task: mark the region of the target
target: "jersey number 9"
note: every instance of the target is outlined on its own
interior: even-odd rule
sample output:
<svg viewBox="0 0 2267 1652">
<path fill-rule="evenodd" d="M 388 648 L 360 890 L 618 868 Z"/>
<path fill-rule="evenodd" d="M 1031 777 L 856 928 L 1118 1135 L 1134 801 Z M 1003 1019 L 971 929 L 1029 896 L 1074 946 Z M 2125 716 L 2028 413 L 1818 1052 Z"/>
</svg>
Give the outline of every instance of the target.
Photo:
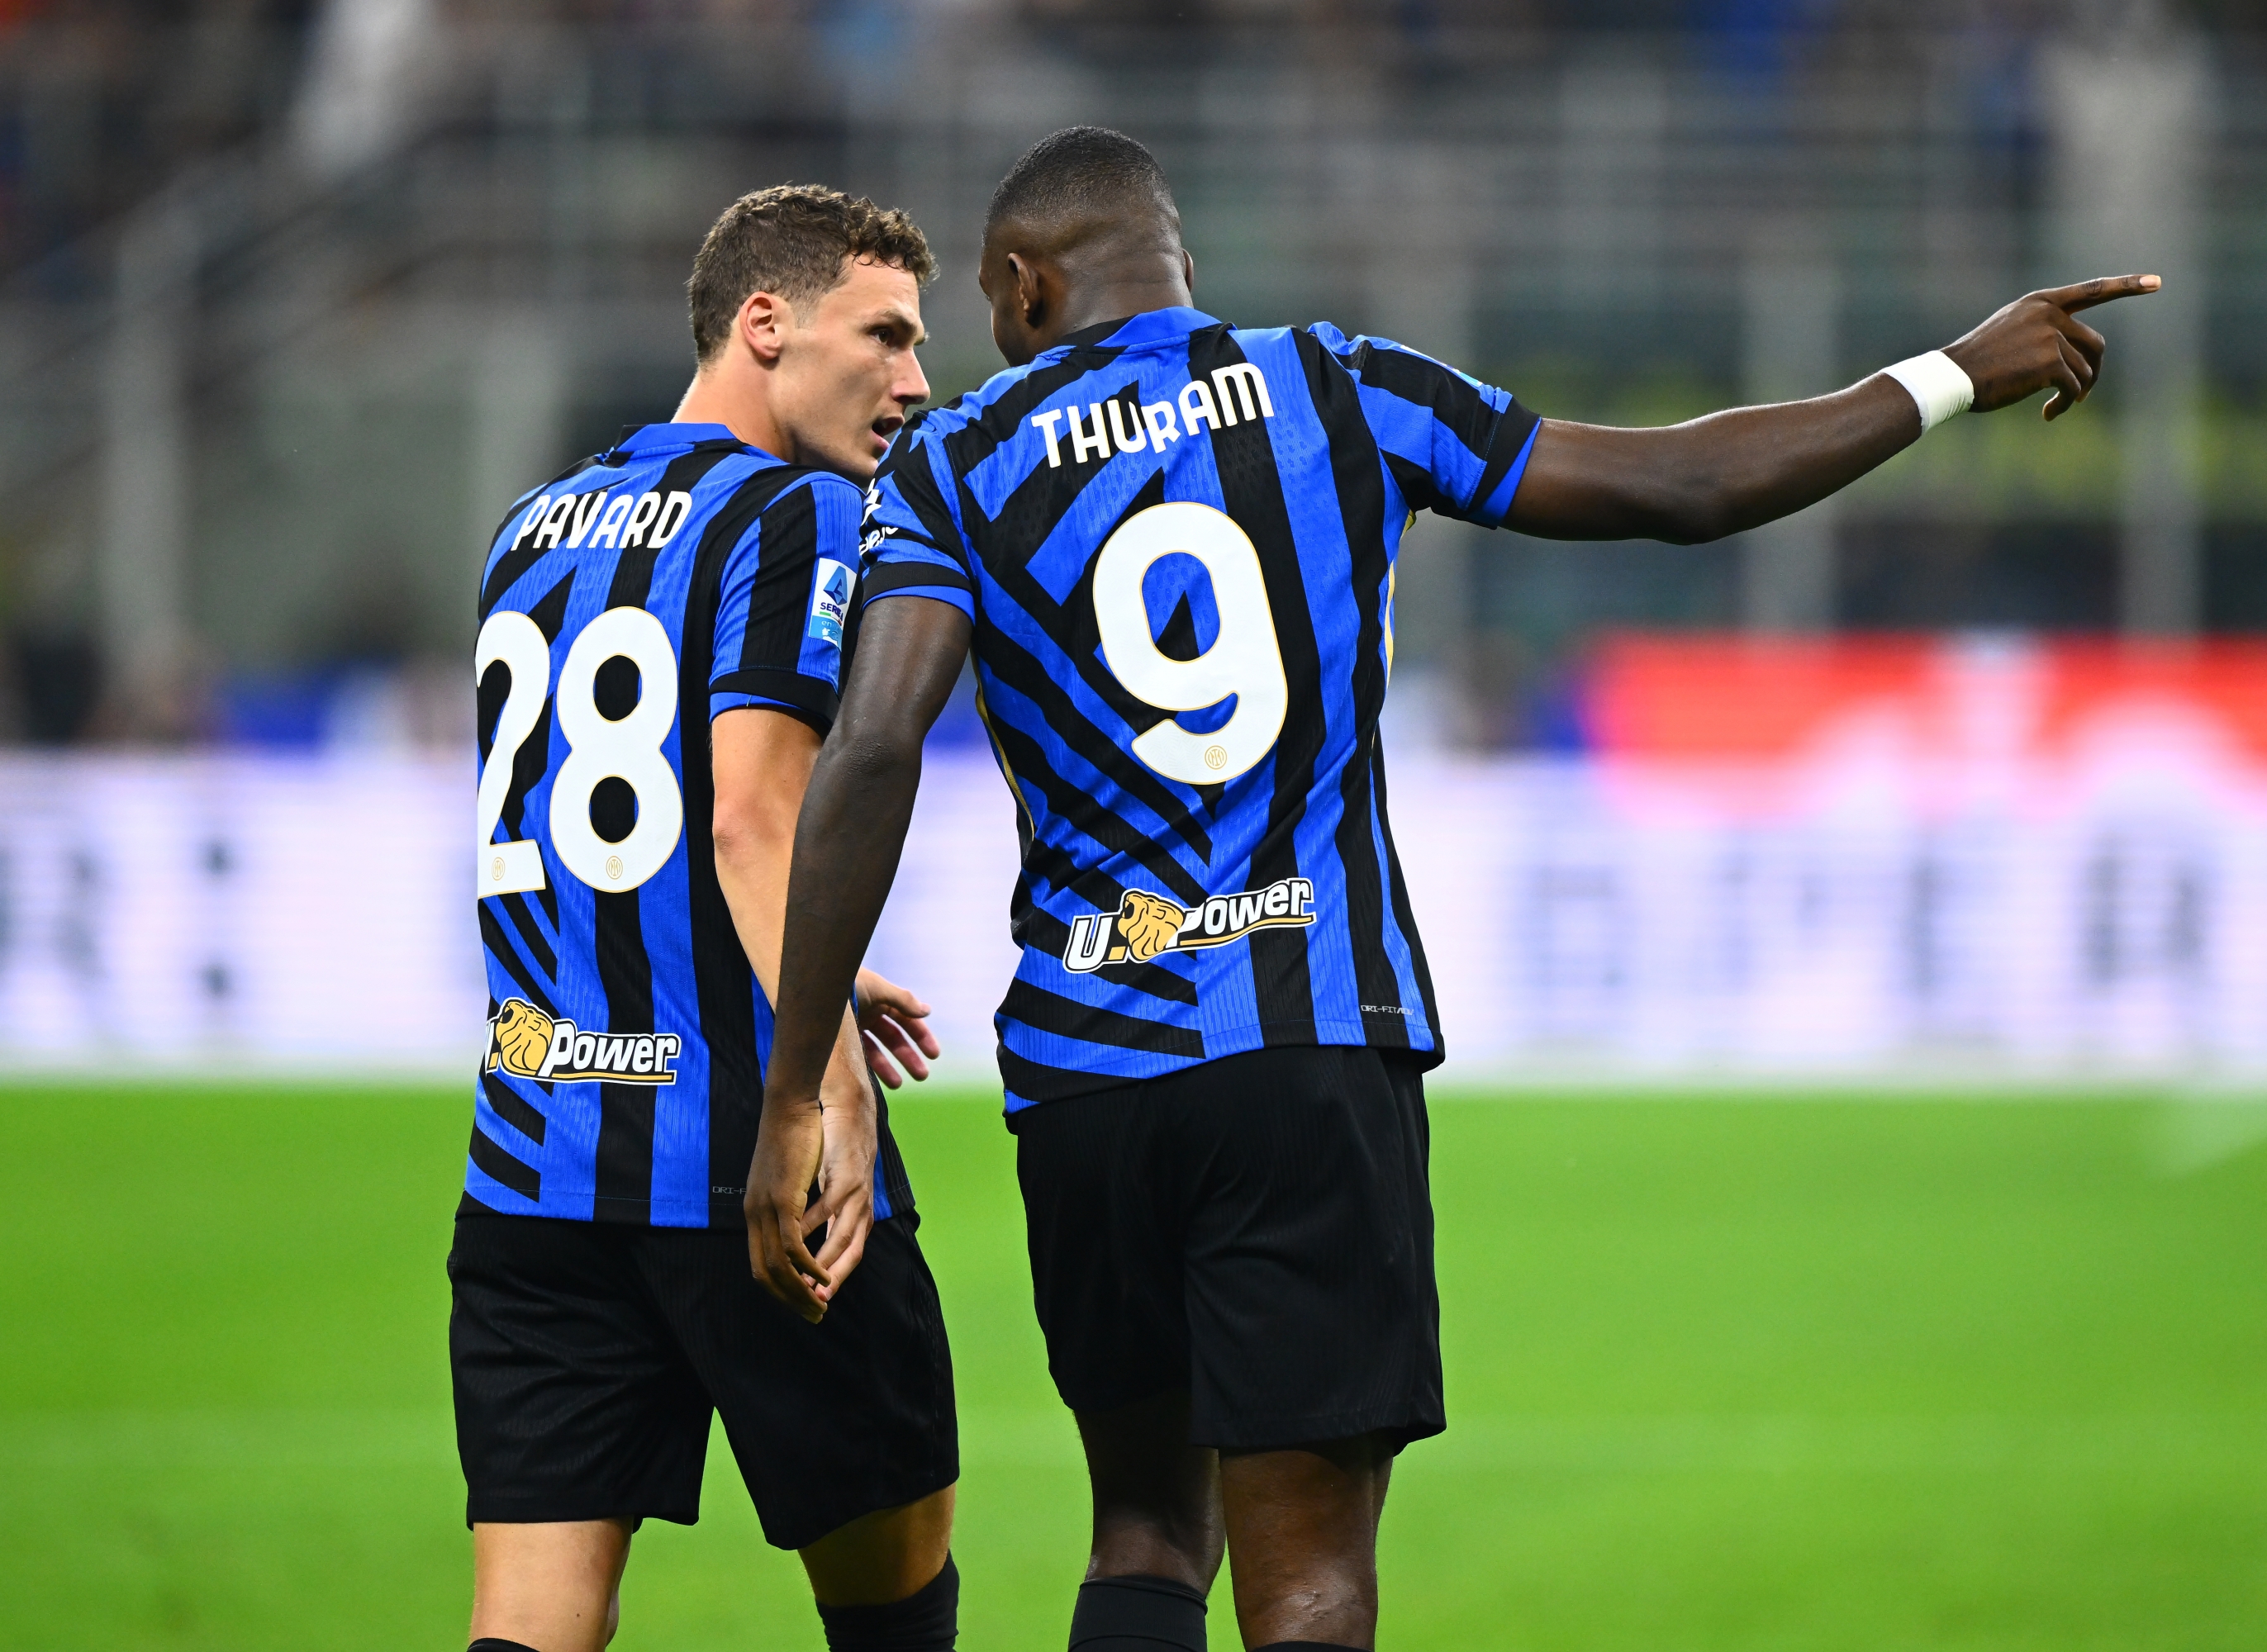
<svg viewBox="0 0 2267 1652">
<path fill-rule="evenodd" d="M 1214 507 L 1194 502 L 1168 502 L 1142 510 L 1120 526 L 1103 546 L 1094 565 L 1093 596 L 1101 642 L 1107 667 L 1132 694 L 1154 707 L 1174 713 L 1199 710 L 1235 697 L 1236 705 L 1225 724 L 1211 733 L 1191 733 L 1168 717 L 1133 740 L 1131 751 L 1145 765 L 1165 778 L 1192 786 L 1217 785 L 1256 766 L 1274 745 L 1288 712 L 1288 688 L 1263 571 L 1253 543 L 1233 519 Z M 1143 589 L 1145 574 L 1160 558 L 1177 552 L 1192 556 L 1204 566 L 1211 581 L 1220 627 L 1211 647 L 1191 661 L 1164 655 L 1151 635 Z"/>
<path fill-rule="evenodd" d="M 569 649 L 557 683 L 556 713 L 570 751 L 553 782 L 548 821 L 553 850 L 567 870 L 592 888 L 618 892 L 635 888 L 662 869 L 682 836 L 682 793 L 661 747 L 678 713 L 677 659 L 665 629 L 649 611 L 626 606 L 606 610 L 585 625 Z M 510 686 L 480 782 L 476 815 L 479 893 L 484 896 L 541 889 L 547 886 L 541 853 L 534 841 L 491 842 L 509 793 L 517 752 L 540 720 L 549 678 L 550 647 L 536 623 L 524 613 L 499 610 L 483 625 L 476 646 L 475 680 L 500 660 L 510 671 Z M 618 844 L 601 839 L 591 824 L 591 802 L 598 783 L 617 777 L 631 786 L 636 802 L 636 824 Z M 596 705 L 596 679 L 601 666 L 616 656 L 629 658 L 640 673 L 640 700 L 626 716 L 610 719 Z"/>
</svg>

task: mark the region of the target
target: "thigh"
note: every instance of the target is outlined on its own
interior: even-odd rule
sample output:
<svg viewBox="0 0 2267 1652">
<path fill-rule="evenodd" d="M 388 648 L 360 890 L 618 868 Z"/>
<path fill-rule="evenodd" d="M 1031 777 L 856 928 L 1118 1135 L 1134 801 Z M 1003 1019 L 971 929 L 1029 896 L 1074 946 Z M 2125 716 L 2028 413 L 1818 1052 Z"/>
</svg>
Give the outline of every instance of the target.
<svg viewBox="0 0 2267 1652">
<path fill-rule="evenodd" d="M 1188 1319 L 1192 1361 L 1192 1440 L 1224 1449 L 1256 1450 L 1379 1434 L 1399 1444 L 1444 1427 L 1422 1085 L 1415 1071 L 1368 1048 L 1324 1047 L 1258 1051 L 1209 1064 L 1209 1093 L 1186 1097 L 1178 1126 L 1190 1140 L 1185 1157 L 1202 1166 L 1186 1248 Z"/>
<path fill-rule="evenodd" d="M 619 1615 L 619 1588 L 632 1536 L 632 1522 L 620 1519 L 568 1523 L 481 1523 L 474 1526 L 474 1594 L 469 1635 L 474 1644 L 491 1637 L 556 1652 L 597 1652 L 611 1640 Z"/>
<path fill-rule="evenodd" d="M 641 1231 L 546 1218 L 469 1216 L 459 1219 L 448 1265 L 452 1291 L 450 1345 L 459 1445 L 468 1488 L 467 1523 L 547 1523 L 658 1517 L 686 1522 L 696 1519 L 709 1412 L 708 1399 L 639 1279 L 629 1253 Z"/>
<path fill-rule="evenodd" d="M 1181 1249 L 1185 1224 L 1176 1166 L 1165 1161 L 1156 1123 L 1170 1078 L 1038 1105 L 1015 1115 L 1018 1176 L 1024 1202 L 1035 1307 L 1045 1341 L 1051 1373 L 1064 1403 L 1080 1413 L 1106 1413 L 1189 1385 L 1189 1352 Z"/>
<path fill-rule="evenodd" d="M 769 1543 L 798 1551 L 862 1517 L 916 1502 L 957 1481 L 958 1468 L 950 1358 L 935 1285 L 913 1233 L 917 1218 L 908 1214 L 876 1224 L 861 1262 L 818 1326 L 806 1323 L 765 1292 L 751 1276 L 744 1231 L 654 1231 L 641 1249 L 641 1267 L 722 1419 Z"/>
</svg>

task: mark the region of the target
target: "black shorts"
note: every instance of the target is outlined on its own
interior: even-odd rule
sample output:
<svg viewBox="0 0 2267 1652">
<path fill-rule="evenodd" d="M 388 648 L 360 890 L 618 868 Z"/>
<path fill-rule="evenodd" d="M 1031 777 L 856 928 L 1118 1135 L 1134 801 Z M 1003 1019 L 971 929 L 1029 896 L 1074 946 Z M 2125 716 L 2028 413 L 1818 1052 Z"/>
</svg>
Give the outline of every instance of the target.
<svg viewBox="0 0 2267 1652">
<path fill-rule="evenodd" d="M 468 1488 L 467 1522 L 523 1523 L 652 1517 L 690 1524 L 697 1519 L 712 1407 L 720 1415 L 769 1543 L 796 1550 L 863 1514 L 917 1501 L 957 1479 L 957 1445 L 950 1358 L 935 1286 L 906 1215 L 877 1223 L 859 1266 L 819 1326 L 804 1323 L 752 1280 L 744 1229 L 681 1230 L 505 1216 L 459 1217 L 448 1267 L 453 1297 L 450 1339 L 459 1450 Z"/>
<path fill-rule="evenodd" d="M 1065 1402 L 1077 1411 L 1104 1411 L 1175 1389 L 1191 1394 L 1192 1444 L 1263 1450 L 1381 1433 L 1399 1445 L 1444 1429 L 1427 1119 L 1420 1071 L 1408 1057 L 1357 1047 L 1284 1047 L 1229 1056 L 1158 1079 L 1035 1106 L 1014 1115 L 1037 1305 L 1054 1380 Z"/>
</svg>

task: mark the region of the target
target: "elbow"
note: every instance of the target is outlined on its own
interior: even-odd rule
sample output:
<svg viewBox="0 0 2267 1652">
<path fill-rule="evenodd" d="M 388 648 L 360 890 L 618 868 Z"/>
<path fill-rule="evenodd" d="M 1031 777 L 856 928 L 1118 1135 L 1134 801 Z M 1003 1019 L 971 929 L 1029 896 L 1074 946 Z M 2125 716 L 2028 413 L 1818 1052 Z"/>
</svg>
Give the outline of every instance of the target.
<svg viewBox="0 0 2267 1652">
<path fill-rule="evenodd" d="M 718 863 L 735 866 L 790 845 L 796 819 L 794 815 L 769 803 L 767 799 L 719 798 L 711 816 L 711 828 Z"/>
<path fill-rule="evenodd" d="M 1681 479 L 1666 490 L 1656 514 L 1656 523 L 1652 537 L 1671 544 L 1688 545 L 1713 543 L 1752 525 L 1745 519 L 1733 489 L 1713 476 Z"/>
<path fill-rule="evenodd" d="M 921 766 L 922 742 L 919 736 L 903 729 L 884 727 L 864 726 L 840 728 L 822 749 L 813 785 L 822 774 L 855 794 L 870 795 L 917 786 Z"/>
</svg>

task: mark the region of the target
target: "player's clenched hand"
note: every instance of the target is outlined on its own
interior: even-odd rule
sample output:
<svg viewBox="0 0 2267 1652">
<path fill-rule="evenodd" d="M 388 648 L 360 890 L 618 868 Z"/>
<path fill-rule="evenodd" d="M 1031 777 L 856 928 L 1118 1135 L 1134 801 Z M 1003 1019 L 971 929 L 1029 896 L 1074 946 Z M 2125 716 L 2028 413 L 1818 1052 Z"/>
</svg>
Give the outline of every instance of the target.
<svg viewBox="0 0 2267 1652">
<path fill-rule="evenodd" d="M 818 1099 L 790 1103 L 768 1099 L 764 1107 L 744 1200 L 752 1274 L 756 1280 L 799 1316 L 815 1324 L 823 1318 L 833 1283 L 832 1274 L 808 1250 L 804 1237 L 813 1224 L 806 1210 L 808 1194 L 821 1173 L 825 1122 Z"/>
<path fill-rule="evenodd" d="M 916 995 L 869 969 L 861 969 L 856 977 L 855 997 L 857 1018 L 868 1061 L 881 1083 L 893 1090 L 900 1087 L 907 1076 L 919 1082 L 929 1077 L 928 1060 L 941 1054 L 940 1044 L 926 1021 L 932 1009 Z"/>
<path fill-rule="evenodd" d="M 2115 299 L 2155 292 L 2162 281 L 2153 274 L 2099 278 L 2071 286 L 2033 292 L 2006 305 L 1943 352 L 1970 378 L 1975 389 L 1974 411 L 1989 411 L 2019 402 L 2045 388 L 2054 391 L 2044 406 L 2044 417 L 2051 421 L 2089 395 L 2101 369 L 2105 341 L 2102 335 L 2075 318 L 2076 312 Z"/>
</svg>

